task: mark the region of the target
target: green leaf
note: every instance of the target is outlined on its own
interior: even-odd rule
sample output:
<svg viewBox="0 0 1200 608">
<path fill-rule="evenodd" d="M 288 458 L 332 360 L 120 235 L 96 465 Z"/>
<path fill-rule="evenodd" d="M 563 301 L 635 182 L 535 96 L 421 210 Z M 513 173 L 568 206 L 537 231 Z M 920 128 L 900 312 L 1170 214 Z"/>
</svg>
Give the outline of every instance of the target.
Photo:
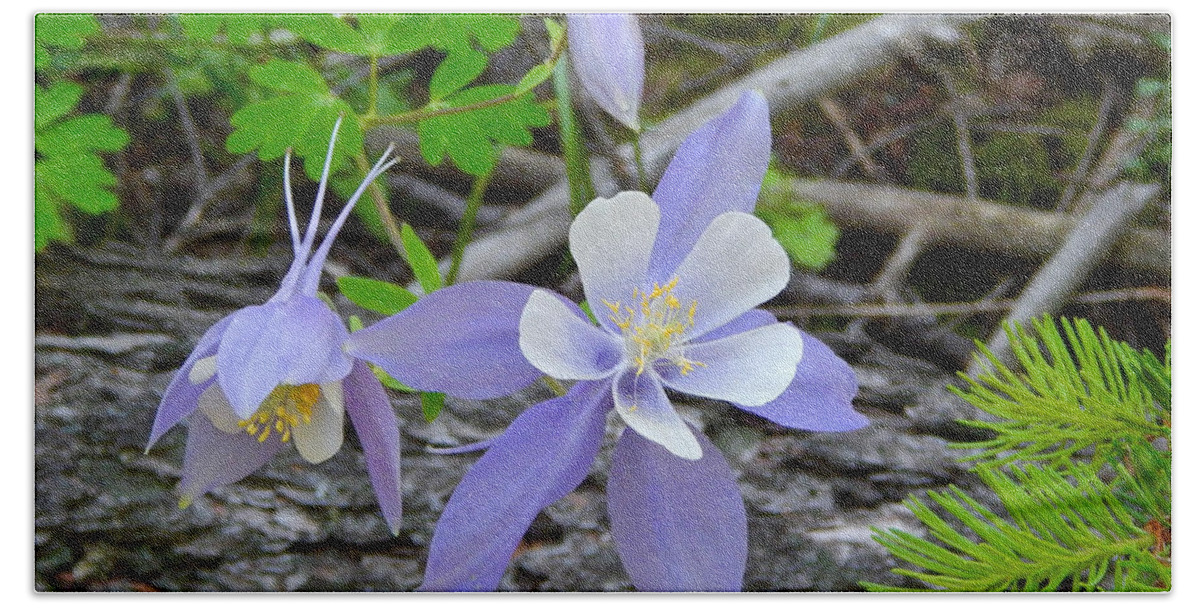
<svg viewBox="0 0 1200 608">
<path fill-rule="evenodd" d="M 565 31 L 563 27 L 556 20 L 549 18 L 544 18 L 543 21 L 548 33 L 550 45 L 551 48 L 556 48 Z"/>
<path fill-rule="evenodd" d="M 40 186 L 36 176 L 36 167 L 35 170 L 35 205 L 34 209 L 35 229 L 35 251 L 40 251 L 51 241 L 72 242 L 72 233 L 69 226 L 62 218 L 59 212 L 58 204 L 49 190 Z"/>
<path fill-rule="evenodd" d="M 419 122 L 417 128 L 423 157 L 432 165 L 438 165 L 447 154 L 461 170 L 476 176 L 486 175 L 493 169 L 496 159 L 495 143 L 526 146 L 533 142 L 529 128 L 547 126 L 551 120 L 548 111 L 534 103 L 532 96 L 527 94 L 508 101 L 456 113 L 443 114 Z M 485 85 L 464 90 L 446 99 L 444 105 L 449 108 L 459 108 L 496 99 L 512 92 L 515 88 L 507 85 Z"/>
<path fill-rule="evenodd" d="M 279 16 L 268 14 L 226 14 L 184 13 L 176 16 L 182 32 L 185 37 L 192 40 L 217 41 L 220 33 L 225 32 L 224 42 L 237 45 L 270 42 L 270 32 L 281 25 Z"/>
<path fill-rule="evenodd" d="M 417 301 L 418 297 L 403 287 L 392 283 L 363 277 L 351 276 L 342 276 L 337 278 L 337 284 L 341 293 L 353 302 L 363 308 L 389 316 L 398 313 Z"/>
<path fill-rule="evenodd" d="M 252 81 L 271 89 L 278 91 L 303 94 L 324 95 L 329 93 L 327 84 L 322 76 L 316 71 L 306 64 L 274 59 L 265 64 L 253 67 L 250 71 L 249 76 Z"/>
<path fill-rule="evenodd" d="M 822 270 L 835 258 L 835 249 L 840 233 L 836 225 L 831 222 L 822 208 L 815 204 L 807 205 L 793 204 L 785 210 L 765 208 L 758 211 L 758 216 L 771 227 L 773 234 L 794 262 L 813 270 Z"/>
<path fill-rule="evenodd" d="M 35 41 L 40 44 L 74 50 L 82 48 L 86 37 L 101 31 L 99 21 L 91 14 L 64 14 L 44 13 L 35 15 Z"/>
<path fill-rule="evenodd" d="M 469 84 L 481 75 L 487 66 L 488 60 L 487 56 L 482 53 L 472 50 L 466 52 L 449 54 L 436 68 L 432 77 L 429 88 L 429 92 L 431 100 L 440 100 Z"/>
<path fill-rule="evenodd" d="M 57 82 L 47 89 L 40 86 L 35 87 L 35 131 L 64 116 L 73 109 L 81 98 L 84 92 L 82 87 L 72 82 Z"/>
<path fill-rule="evenodd" d="M 579 303 L 580 308 L 584 311 L 589 320 L 596 325 L 600 325 L 592 310 L 588 301 L 585 300 Z"/>
<path fill-rule="evenodd" d="M 60 209 L 66 204 L 92 215 L 116 209 L 118 201 L 111 188 L 116 185 L 116 179 L 96 152 L 121 150 L 129 143 L 128 134 L 113 125 L 109 116 L 94 114 L 67 117 L 82 94 L 82 89 L 71 83 L 59 83 L 47 89 L 35 85 L 35 250 L 39 251 L 53 240 L 70 241 L 72 233 Z"/>
<path fill-rule="evenodd" d="M 419 283 L 426 294 L 431 293 L 442 287 L 443 282 L 436 259 L 409 224 L 405 223 L 401 228 L 401 239 L 409 263 Z"/>
<path fill-rule="evenodd" d="M 764 177 L 761 200 L 754 213 L 771 227 L 774 236 L 795 263 L 813 270 L 821 270 L 834 259 L 840 231 L 829 219 L 823 208 L 819 204 L 808 201 L 795 199 L 787 185 L 790 176 L 779 170 L 772 163 Z"/>
<path fill-rule="evenodd" d="M 523 77 L 514 90 L 514 94 L 518 95 L 522 95 L 531 91 L 551 76 L 553 72 L 553 67 L 549 64 L 543 63 L 535 66 Z"/>
<path fill-rule="evenodd" d="M 369 364 L 373 373 L 382 384 L 389 388 L 408 393 L 417 392 L 416 390 L 400 382 L 391 376 L 374 364 Z"/>
<path fill-rule="evenodd" d="M 422 412 L 427 423 L 435 420 L 441 412 L 444 407 L 445 395 L 439 392 L 422 392 L 421 396 Z"/>
<path fill-rule="evenodd" d="M 252 70 L 250 76 L 257 83 L 285 94 L 246 105 L 230 118 L 234 129 L 226 141 L 226 148 L 232 153 L 245 153 L 257 150 L 260 160 L 273 160 L 282 156 L 290 146 L 304 162 L 305 173 L 315 182 L 320 179 L 325 156 L 332 129 L 339 116 L 343 117 L 331 163 L 331 172 L 338 172 L 356 155 L 362 151 L 363 141 L 362 128 L 354 111 L 345 101 L 332 94 L 320 74 L 307 65 L 279 60 L 273 60 Z"/>
<path fill-rule="evenodd" d="M 318 46 L 339 52 L 366 56 L 371 54 L 365 37 L 344 20 L 330 14 L 308 14 L 304 15 L 287 15 L 282 17 L 281 23 L 302 38 Z"/>
</svg>

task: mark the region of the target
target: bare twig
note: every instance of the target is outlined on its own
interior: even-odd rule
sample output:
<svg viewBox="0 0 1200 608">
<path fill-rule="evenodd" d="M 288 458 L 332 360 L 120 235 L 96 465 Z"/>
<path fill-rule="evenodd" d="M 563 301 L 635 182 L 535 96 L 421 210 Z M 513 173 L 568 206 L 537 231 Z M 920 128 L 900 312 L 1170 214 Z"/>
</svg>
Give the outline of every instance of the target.
<svg viewBox="0 0 1200 608">
<path fill-rule="evenodd" d="M 887 234 L 902 235 L 918 223 L 925 222 L 929 225 L 929 245 L 950 245 L 1023 257 L 1043 258 L 1056 252 L 1078 221 L 1072 216 L 1024 208 L 981 200 L 971 201 L 961 197 L 894 187 L 825 180 L 790 179 L 782 182 L 794 198 L 820 203 L 839 225 L 873 230 Z M 1121 266 L 1168 275 L 1171 269 L 1171 234 L 1161 230 L 1136 228 L 1115 237 L 1111 261 Z"/>
<path fill-rule="evenodd" d="M 912 317 L 946 315 L 970 315 L 991 312 L 1002 312 L 1010 310 L 1017 304 L 1018 299 L 983 299 L 976 302 L 929 303 L 911 304 L 862 304 L 827 306 L 785 306 L 768 308 L 773 314 L 786 319 L 798 319 L 817 316 L 882 317 Z M 1172 302 L 1170 289 L 1155 287 L 1138 287 L 1082 293 L 1074 296 L 1068 301 L 1079 304 L 1096 304 L 1133 301 L 1158 301 L 1168 305 Z"/>
<path fill-rule="evenodd" d="M 188 238 L 202 218 L 209 204 L 215 199 L 217 194 L 231 185 L 238 175 L 257 158 L 255 154 L 247 154 L 240 158 L 218 176 L 197 185 L 198 193 L 195 200 L 177 227 L 164 242 L 163 250 L 169 253 L 175 253 Z"/>
<path fill-rule="evenodd" d="M 844 138 L 852 154 L 867 175 L 876 181 L 887 182 L 891 181 L 885 170 L 872 160 L 866 146 L 851 126 L 847 117 L 841 106 L 829 96 L 820 96 L 817 101 L 818 105 L 826 116 Z"/>
<path fill-rule="evenodd" d="M 951 97 L 951 102 L 947 109 L 954 121 L 958 149 L 967 197 L 973 200 L 978 198 L 978 181 L 975 162 L 970 142 L 970 130 L 966 113 L 959 101 L 962 97 L 950 74 L 944 70 L 939 70 L 939 74 L 947 91 Z"/>
<path fill-rule="evenodd" d="M 1159 186 L 1124 182 L 1104 193 L 1078 222 L 1061 247 L 1034 275 L 1004 321 L 988 342 L 988 348 L 1002 360 L 1009 357 L 1007 336 L 1003 329 L 1005 323 L 1024 321 L 1059 309 L 1075 289 L 1106 256 L 1116 239 L 1132 219 L 1157 193 Z M 983 369 L 976 360 L 968 371 L 969 375 L 977 375 Z"/>
<path fill-rule="evenodd" d="M 1083 185 L 1099 147 L 1099 142 L 1105 132 L 1115 105 L 1116 89 L 1111 77 L 1106 77 L 1103 81 L 1098 113 L 1096 122 L 1089 134 L 1086 146 L 1055 208 L 1060 211 L 1072 209 L 1075 198 L 1079 190 Z"/>
<path fill-rule="evenodd" d="M 912 265 L 916 260 L 928 239 L 930 231 L 927 225 L 922 223 L 917 223 L 910 228 L 897 246 L 880 272 L 874 280 L 869 290 L 870 294 L 881 297 L 888 302 L 894 301 L 897 292 Z"/>
</svg>

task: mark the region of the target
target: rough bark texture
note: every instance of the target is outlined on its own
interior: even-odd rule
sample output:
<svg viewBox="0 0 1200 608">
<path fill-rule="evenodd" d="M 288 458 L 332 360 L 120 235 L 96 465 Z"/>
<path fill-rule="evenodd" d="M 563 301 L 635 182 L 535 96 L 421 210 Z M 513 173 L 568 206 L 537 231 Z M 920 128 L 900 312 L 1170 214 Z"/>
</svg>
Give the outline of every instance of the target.
<svg viewBox="0 0 1200 608">
<path fill-rule="evenodd" d="M 290 450 L 244 481 L 220 488 L 181 511 L 175 497 L 185 431 L 174 429 L 148 454 L 142 453 L 161 393 L 204 329 L 227 312 L 268 298 L 288 261 L 282 248 L 267 258 L 206 259 L 148 257 L 141 251 L 108 249 L 97 252 L 58 248 L 40 259 L 36 271 L 35 535 L 36 589 L 287 590 L 408 590 L 418 586 L 434 525 L 452 489 L 478 455 L 432 455 L 424 446 L 463 444 L 498 434 L 523 408 L 549 395 L 537 385 L 512 398 L 488 402 L 450 401 L 441 419 L 426 425 L 414 400 L 393 393 L 393 404 L 404 423 L 404 518 L 400 535 L 392 537 L 377 509 L 357 441 L 350 432 L 343 450 L 326 463 L 311 467 Z M 970 407 L 944 396 L 950 373 L 928 362 L 899 355 L 861 335 L 827 335 L 828 344 L 854 364 L 862 388 L 855 405 L 872 419 L 870 427 L 847 434 L 813 434 L 788 430 L 717 402 L 690 402 L 680 407 L 724 452 L 737 473 L 749 515 L 750 555 L 745 581 L 746 590 L 855 590 L 859 580 L 901 583 L 888 569 L 896 564 L 870 538 L 872 527 L 919 529 L 900 501 L 910 493 L 951 483 L 975 486 L 945 444 L 965 431 L 952 420 L 970 415 Z M 584 485 L 536 518 L 502 582 L 502 590 L 631 590 L 612 544 L 604 503 L 611 437 Z M 342 313 L 361 313 L 342 300 Z M 610 434 L 620 427 L 610 419 Z"/>
</svg>

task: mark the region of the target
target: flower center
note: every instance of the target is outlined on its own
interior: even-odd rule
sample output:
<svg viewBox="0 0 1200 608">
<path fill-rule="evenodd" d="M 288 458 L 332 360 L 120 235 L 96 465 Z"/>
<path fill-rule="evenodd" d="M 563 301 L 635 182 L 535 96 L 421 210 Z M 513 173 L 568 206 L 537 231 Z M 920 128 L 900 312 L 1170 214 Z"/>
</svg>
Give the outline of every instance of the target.
<svg viewBox="0 0 1200 608">
<path fill-rule="evenodd" d="M 320 387 L 316 384 L 294 385 L 278 385 L 267 397 L 256 412 L 247 419 L 238 422 L 238 426 L 244 429 L 250 436 L 257 436 L 258 442 L 263 442 L 274 432 L 279 433 L 281 442 L 288 443 L 293 428 L 303 424 L 311 423 L 313 409 L 320 395 Z"/>
<path fill-rule="evenodd" d="M 697 303 L 693 300 L 686 310 L 673 292 L 678 282 L 678 276 L 663 285 L 655 283 L 651 291 L 634 289 L 631 296 L 632 305 L 603 301 L 610 311 L 609 318 L 621 331 L 626 343 L 626 355 L 637 367 L 637 375 L 642 374 L 648 365 L 664 358 L 679 367 L 681 374 L 686 375 L 696 367 L 703 367 L 704 363 L 687 359 L 679 350 L 685 330 L 693 326 Z"/>
</svg>

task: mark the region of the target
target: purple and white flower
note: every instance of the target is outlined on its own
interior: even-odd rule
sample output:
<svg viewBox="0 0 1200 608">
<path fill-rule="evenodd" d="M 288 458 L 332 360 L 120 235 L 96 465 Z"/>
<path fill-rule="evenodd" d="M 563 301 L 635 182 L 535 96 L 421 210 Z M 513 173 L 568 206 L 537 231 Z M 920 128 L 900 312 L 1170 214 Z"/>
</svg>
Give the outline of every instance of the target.
<svg viewBox="0 0 1200 608">
<path fill-rule="evenodd" d="M 600 448 L 608 412 L 615 409 L 627 426 L 615 448 L 608 487 L 608 510 L 617 551 L 636 588 L 651 591 L 740 590 L 747 557 L 747 518 L 732 470 L 716 448 L 677 415 L 664 389 L 722 400 L 786 426 L 817 431 L 845 431 L 862 427 L 868 421 L 850 406 L 858 387 L 852 369 L 824 344 L 756 307 L 780 292 L 791 273 L 786 255 L 763 222 L 751 215 L 769 158 L 770 140 L 766 100 L 752 91 L 725 113 L 692 134 L 678 150 L 652 197 L 630 191 L 590 203 L 570 227 L 569 244 L 599 326 L 593 325 L 579 306 L 549 291 L 505 282 L 470 283 L 437 291 L 405 311 L 350 337 L 349 352 L 377 364 L 409 385 L 469 399 L 505 395 L 545 375 L 576 381 L 566 395 L 528 408 L 493 442 L 452 494 L 434 533 L 423 588 L 431 590 L 488 590 L 496 588 L 514 550 L 536 514 L 583 482 Z"/>
<path fill-rule="evenodd" d="M 264 304 L 246 307 L 226 316 L 206 331 L 168 387 L 159 406 L 147 449 L 179 421 L 187 420 L 188 434 L 179 489 L 182 507 L 214 487 L 238 481 L 253 472 L 290 443 L 307 462 L 320 463 L 333 456 L 342 446 L 344 417 L 348 415 L 362 443 L 371 480 L 384 516 L 393 532 L 399 531 L 401 511 L 399 426 L 384 389 L 367 364 L 344 353 L 343 345 L 350 334 L 339 317 L 317 295 L 320 276 L 332 243 L 367 186 L 397 161 L 388 159 L 390 147 L 369 172 L 313 252 L 339 121 L 333 130 L 314 206 L 306 231 L 301 237 L 290 187 L 290 151 L 284 162 L 284 187 L 294 258 L 278 292 Z"/>
<path fill-rule="evenodd" d="M 571 62 L 584 88 L 597 105 L 620 122 L 635 131 L 640 129 L 639 110 L 644 78 L 644 44 L 635 14 L 568 14 L 568 42 Z"/>
</svg>

